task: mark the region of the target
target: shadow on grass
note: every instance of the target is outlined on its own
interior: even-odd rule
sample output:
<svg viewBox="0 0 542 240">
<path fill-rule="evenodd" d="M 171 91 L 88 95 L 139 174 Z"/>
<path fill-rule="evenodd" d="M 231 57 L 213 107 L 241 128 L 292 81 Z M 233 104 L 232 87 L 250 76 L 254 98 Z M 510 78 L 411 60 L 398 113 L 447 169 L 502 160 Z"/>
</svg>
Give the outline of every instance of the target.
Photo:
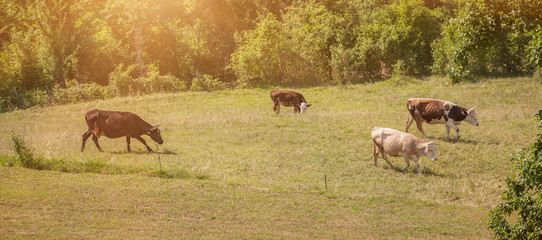
<svg viewBox="0 0 542 240">
<path fill-rule="evenodd" d="M 461 139 L 454 138 L 448 139 L 444 137 L 438 137 L 437 140 L 445 142 L 456 143 L 461 143 L 477 145 L 479 142 L 476 140 L 467 139 L 459 138 Z M 431 139 L 436 139 L 434 138 L 428 138 Z"/>
<path fill-rule="evenodd" d="M 395 167 L 394 169 L 390 169 L 388 166 L 387 170 L 392 170 L 393 170 L 398 173 L 409 174 L 425 176 L 445 177 L 451 177 L 449 176 L 444 174 L 438 173 L 429 168 L 425 167 L 422 168 L 422 172 L 420 175 L 415 167 L 409 167 L 404 170 L 401 170 L 401 167 L 399 167 L 393 166 Z"/>
<path fill-rule="evenodd" d="M 450 177 L 446 175 L 441 173 L 438 173 L 429 168 L 425 167 L 424 167 L 422 171 L 422 174 L 425 175 L 439 177 Z"/>
<path fill-rule="evenodd" d="M 156 152 L 149 152 L 144 150 L 132 151 L 131 152 L 125 151 L 114 151 L 108 153 L 115 154 L 136 154 L 140 155 L 145 154 L 151 154 L 168 155 L 177 155 L 177 153 L 167 149 L 165 150 L 164 150 Z"/>
</svg>

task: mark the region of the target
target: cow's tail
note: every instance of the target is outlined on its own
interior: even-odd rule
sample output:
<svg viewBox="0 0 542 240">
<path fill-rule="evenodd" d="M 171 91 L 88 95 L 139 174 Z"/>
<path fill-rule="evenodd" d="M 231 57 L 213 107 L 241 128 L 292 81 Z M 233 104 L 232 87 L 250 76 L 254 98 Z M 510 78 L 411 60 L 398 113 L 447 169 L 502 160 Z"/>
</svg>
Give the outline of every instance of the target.
<svg viewBox="0 0 542 240">
<path fill-rule="evenodd" d="M 88 114 L 84 117 L 86 121 L 89 128 L 89 129 L 93 131 L 94 135 L 98 136 L 100 131 L 99 129 L 98 120 L 99 112 L 94 112 L 96 113 Z"/>
</svg>

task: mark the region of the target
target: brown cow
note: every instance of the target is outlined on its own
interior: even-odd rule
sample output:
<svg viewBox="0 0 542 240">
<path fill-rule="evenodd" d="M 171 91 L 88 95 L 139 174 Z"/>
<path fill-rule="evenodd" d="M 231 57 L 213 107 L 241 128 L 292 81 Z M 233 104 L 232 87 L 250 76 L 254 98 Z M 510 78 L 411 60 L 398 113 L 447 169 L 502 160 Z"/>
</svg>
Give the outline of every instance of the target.
<svg viewBox="0 0 542 240">
<path fill-rule="evenodd" d="M 426 156 L 434 161 L 438 160 L 436 153 L 436 144 L 432 142 L 426 142 L 411 134 L 388 128 L 374 127 L 371 132 L 371 137 L 373 141 L 373 147 L 374 165 L 377 166 L 377 162 L 378 154 L 381 153 L 384 159 L 392 169 L 396 169 L 387 158 L 386 154 L 396 157 L 403 156 L 405 164 L 406 165 L 400 169 L 403 170 L 410 165 L 409 160 L 413 160 L 417 169 L 418 173 L 421 173 L 418 163 L 418 159 L 422 156 Z"/>
<path fill-rule="evenodd" d="M 130 152 L 130 138 L 134 138 L 142 142 L 150 153 L 154 151 L 147 145 L 145 140 L 140 136 L 144 134 L 150 136 L 152 140 L 162 145 L 163 141 L 158 126 L 153 126 L 143 120 L 136 114 L 130 112 L 108 111 L 104 111 L 95 109 L 86 113 L 85 119 L 89 129 L 82 135 L 82 144 L 81 151 L 83 151 L 85 146 L 86 140 L 91 136 L 99 151 L 103 152 L 98 142 L 98 138 L 103 135 L 109 138 L 113 138 L 126 137 L 127 147 L 127 151 Z"/>
<path fill-rule="evenodd" d="M 459 125 L 464 120 L 475 126 L 479 125 L 476 116 L 475 108 L 466 109 L 451 102 L 442 100 L 425 98 L 410 98 L 407 102 L 407 107 L 410 114 L 409 118 L 406 123 L 406 133 L 414 120 L 416 122 L 417 127 L 424 137 L 428 137 L 425 133 L 422 126 L 422 121 L 432 124 L 442 123 L 446 125 L 447 134 L 447 138 L 450 139 L 450 128 L 453 128 L 456 132 L 456 137 L 458 140 L 460 136 L 458 127 L 455 125 Z"/>
<path fill-rule="evenodd" d="M 308 104 L 302 94 L 294 91 L 284 90 L 274 90 L 270 92 L 270 96 L 274 104 L 273 110 L 278 114 L 280 113 L 280 105 L 287 107 L 294 106 L 294 113 L 304 113 L 307 108 L 311 106 L 311 104 Z"/>
</svg>

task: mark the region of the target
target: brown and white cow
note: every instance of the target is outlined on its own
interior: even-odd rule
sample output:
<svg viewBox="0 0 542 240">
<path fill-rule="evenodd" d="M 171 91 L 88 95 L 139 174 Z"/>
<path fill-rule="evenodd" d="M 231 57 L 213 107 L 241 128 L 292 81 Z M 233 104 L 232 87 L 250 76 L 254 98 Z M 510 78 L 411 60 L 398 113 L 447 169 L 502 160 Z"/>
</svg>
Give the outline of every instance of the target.
<svg viewBox="0 0 542 240">
<path fill-rule="evenodd" d="M 308 104 L 302 94 L 294 91 L 284 90 L 274 90 L 270 92 L 270 96 L 274 104 L 273 110 L 278 114 L 280 113 L 280 105 L 287 107 L 294 106 L 294 113 L 304 113 L 309 106 L 312 104 Z"/>
<path fill-rule="evenodd" d="M 406 123 L 406 132 L 408 132 L 409 128 L 413 121 L 416 121 L 417 127 L 424 137 L 428 137 L 425 133 L 422 126 L 422 121 L 431 124 L 436 124 L 441 123 L 446 125 L 447 134 L 447 138 L 450 139 L 450 128 L 453 128 L 456 132 L 456 137 L 458 140 L 460 136 L 458 126 L 463 120 L 475 126 L 479 126 L 479 124 L 476 116 L 475 107 L 468 109 L 459 106 L 451 102 L 442 100 L 425 98 L 410 98 L 407 102 L 407 107 L 410 114 L 409 118 Z"/>
<path fill-rule="evenodd" d="M 421 173 L 418 162 L 418 159 L 422 156 L 426 156 L 434 161 L 438 159 L 436 152 L 436 144 L 432 142 L 426 142 L 411 134 L 388 128 L 374 127 L 371 132 L 371 137 L 373 141 L 373 147 L 374 165 L 377 166 L 377 162 L 378 154 L 381 153 L 384 159 L 392 169 L 395 169 L 385 154 L 396 157 L 402 156 L 406 165 L 400 169 L 401 171 L 407 168 L 410 164 L 409 159 L 413 160 L 417 169 L 418 173 Z"/>
<path fill-rule="evenodd" d="M 113 138 L 126 137 L 127 147 L 127 151 L 130 152 L 130 138 L 134 138 L 142 142 L 150 153 L 153 150 L 147 145 L 145 140 L 140 135 L 148 135 L 153 140 L 159 144 L 162 144 L 163 142 L 158 126 L 153 126 L 146 122 L 137 115 L 131 112 L 105 111 L 95 109 L 86 113 L 85 118 L 88 128 L 88 129 L 82 136 L 82 142 L 81 151 L 83 151 L 85 146 L 86 141 L 91 135 L 94 142 L 100 152 L 103 152 L 98 142 L 98 138 L 104 135 L 109 138 Z"/>
</svg>

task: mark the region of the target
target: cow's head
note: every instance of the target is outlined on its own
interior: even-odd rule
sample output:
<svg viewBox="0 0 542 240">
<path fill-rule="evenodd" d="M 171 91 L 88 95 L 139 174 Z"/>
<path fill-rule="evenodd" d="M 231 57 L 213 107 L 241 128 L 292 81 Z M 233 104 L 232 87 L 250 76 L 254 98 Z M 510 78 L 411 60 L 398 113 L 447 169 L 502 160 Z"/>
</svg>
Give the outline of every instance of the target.
<svg viewBox="0 0 542 240">
<path fill-rule="evenodd" d="M 147 130 L 146 134 L 151 137 L 151 139 L 158 143 L 158 144 L 162 144 L 163 142 L 163 140 L 160 133 L 160 130 L 158 129 L 159 125 L 157 125 Z"/>
<path fill-rule="evenodd" d="M 432 142 L 427 142 L 429 143 L 425 143 L 425 148 L 424 153 L 425 151 L 425 156 L 426 156 L 432 160 L 434 161 L 438 160 L 438 158 L 436 152 L 436 143 Z"/>
<path fill-rule="evenodd" d="M 477 120 L 475 109 L 475 107 L 471 108 L 466 112 L 467 115 L 465 119 L 464 120 L 471 124 L 475 126 L 479 126 L 479 124 Z"/>
<path fill-rule="evenodd" d="M 308 104 L 304 102 L 302 104 L 301 102 L 300 109 L 300 113 L 304 113 L 305 112 L 307 108 L 311 106 L 311 104 Z"/>
</svg>

